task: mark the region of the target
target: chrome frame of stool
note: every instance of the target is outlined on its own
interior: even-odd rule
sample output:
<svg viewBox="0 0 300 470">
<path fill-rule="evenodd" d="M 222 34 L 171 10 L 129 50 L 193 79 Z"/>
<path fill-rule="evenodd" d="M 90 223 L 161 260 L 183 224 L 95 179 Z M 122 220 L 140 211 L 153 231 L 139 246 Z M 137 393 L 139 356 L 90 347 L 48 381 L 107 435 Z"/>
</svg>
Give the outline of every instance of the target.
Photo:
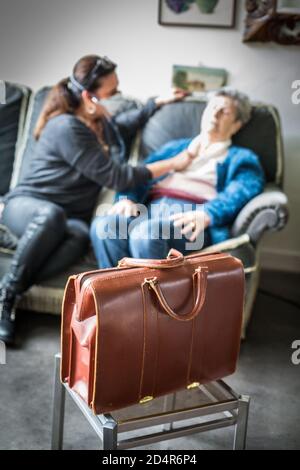
<svg viewBox="0 0 300 470">
<path fill-rule="evenodd" d="M 212 382 L 200 388 L 214 403 L 179 410 L 175 410 L 176 394 L 166 396 L 164 403 L 164 412 L 156 414 L 134 418 L 119 422 L 115 420 L 111 414 L 95 415 L 83 400 L 66 384 L 62 384 L 60 378 L 60 367 L 61 357 L 59 353 L 55 357 L 55 380 L 54 387 L 52 433 L 51 450 L 61 450 L 63 446 L 63 440 L 65 393 L 67 391 L 90 424 L 102 442 L 102 450 L 108 450 L 127 449 L 163 441 L 169 439 L 184 437 L 193 434 L 231 426 L 235 426 L 235 432 L 233 450 L 245 450 L 247 432 L 250 397 L 245 395 L 238 395 L 223 381 Z M 119 440 L 120 433 L 146 428 L 157 425 L 164 425 L 163 431 L 131 438 Z M 174 428 L 173 423 L 199 417 L 209 416 L 221 413 L 225 414 L 223 418 L 208 421 L 182 427 Z M 172 411 L 167 411 L 170 406 Z M 231 398 L 227 399 L 229 394 Z"/>
</svg>

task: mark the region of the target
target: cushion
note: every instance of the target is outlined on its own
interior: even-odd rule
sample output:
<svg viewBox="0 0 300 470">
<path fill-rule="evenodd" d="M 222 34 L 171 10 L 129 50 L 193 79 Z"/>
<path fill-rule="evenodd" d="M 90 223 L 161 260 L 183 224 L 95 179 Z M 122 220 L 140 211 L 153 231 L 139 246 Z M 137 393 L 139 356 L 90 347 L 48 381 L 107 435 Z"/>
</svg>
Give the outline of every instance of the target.
<svg viewBox="0 0 300 470">
<path fill-rule="evenodd" d="M 31 97 L 30 105 L 28 111 L 26 125 L 26 133 L 24 136 L 22 148 L 18 153 L 14 170 L 11 187 L 15 187 L 16 185 L 24 175 L 29 167 L 31 160 L 34 156 L 34 152 L 36 141 L 33 136 L 33 131 L 42 108 L 46 97 L 50 89 L 49 87 L 44 87 Z"/>
<path fill-rule="evenodd" d="M 282 141 L 279 118 L 277 110 L 273 107 L 265 105 L 253 105 L 253 113 L 252 118 L 248 124 L 234 137 L 233 142 L 236 145 L 248 148 L 252 150 L 260 157 L 266 176 L 268 182 L 282 183 L 282 165 L 283 167 Z M 141 155 L 143 159 L 150 153 L 156 150 L 170 140 L 184 138 L 191 138 L 199 134 L 201 117 L 206 104 L 205 100 L 189 99 L 183 102 L 176 103 L 162 107 L 147 123 L 142 134 L 141 145 Z"/>
<path fill-rule="evenodd" d="M 0 195 L 3 195 L 8 192 L 12 175 L 16 151 L 23 132 L 27 108 L 30 95 L 30 90 L 23 86 L 13 84 L 6 82 L 5 85 L 6 95 L 5 104 L 0 104 Z"/>
</svg>

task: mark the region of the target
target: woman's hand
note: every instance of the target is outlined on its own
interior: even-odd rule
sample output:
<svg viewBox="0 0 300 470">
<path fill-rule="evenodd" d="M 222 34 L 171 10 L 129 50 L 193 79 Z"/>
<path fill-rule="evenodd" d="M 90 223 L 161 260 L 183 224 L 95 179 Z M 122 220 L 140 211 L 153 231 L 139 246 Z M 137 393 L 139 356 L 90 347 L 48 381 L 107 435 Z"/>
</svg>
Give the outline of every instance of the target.
<svg viewBox="0 0 300 470">
<path fill-rule="evenodd" d="M 192 161 L 195 157 L 187 149 L 176 156 L 168 159 L 162 160 L 152 163 L 145 165 L 151 172 L 153 178 L 157 178 L 173 171 L 182 171 L 186 169 L 190 165 Z"/>
<path fill-rule="evenodd" d="M 124 198 L 115 203 L 112 207 L 108 212 L 109 215 L 119 215 L 124 216 L 127 218 L 133 217 L 137 217 L 139 215 L 138 206 L 136 203 L 126 198 Z"/>
<path fill-rule="evenodd" d="M 171 92 L 168 95 L 164 96 L 160 96 L 155 99 L 155 102 L 158 107 L 168 104 L 183 100 L 186 97 L 190 95 L 190 93 L 182 89 L 177 88 L 173 88 Z"/>
<path fill-rule="evenodd" d="M 181 234 L 185 236 L 189 241 L 193 242 L 197 239 L 198 235 L 207 228 L 210 224 L 210 219 L 208 215 L 203 211 L 197 210 L 190 211 L 183 213 L 178 213 L 171 216 L 170 220 L 174 221 L 174 226 L 178 227 L 182 226 Z M 189 237 L 186 234 L 191 233 Z"/>
<path fill-rule="evenodd" d="M 176 156 L 171 159 L 170 160 L 172 164 L 174 172 L 175 171 L 179 171 L 177 172 L 183 171 L 190 166 L 191 162 L 193 161 L 194 157 L 189 151 L 185 150 L 184 150 Z"/>
</svg>

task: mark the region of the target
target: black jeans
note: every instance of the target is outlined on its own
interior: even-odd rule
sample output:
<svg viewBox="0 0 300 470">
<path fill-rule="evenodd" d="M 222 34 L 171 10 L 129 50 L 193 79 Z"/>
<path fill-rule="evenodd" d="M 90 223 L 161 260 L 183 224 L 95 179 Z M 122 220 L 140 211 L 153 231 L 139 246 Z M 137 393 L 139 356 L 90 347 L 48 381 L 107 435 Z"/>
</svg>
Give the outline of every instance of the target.
<svg viewBox="0 0 300 470">
<path fill-rule="evenodd" d="M 10 271 L 5 278 L 8 285 L 18 293 L 22 293 L 34 284 L 46 280 L 63 271 L 75 262 L 86 252 L 89 242 L 89 228 L 86 222 L 78 219 L 67 219 L 65 212 L 61 207 L 53 203 L 33 197 L 22 196 L 9 199 L 4 208 L 2 215 L 2 223 L 8 227 L 19 239 L 18 245 L 13 257 Z"/>
</svg>

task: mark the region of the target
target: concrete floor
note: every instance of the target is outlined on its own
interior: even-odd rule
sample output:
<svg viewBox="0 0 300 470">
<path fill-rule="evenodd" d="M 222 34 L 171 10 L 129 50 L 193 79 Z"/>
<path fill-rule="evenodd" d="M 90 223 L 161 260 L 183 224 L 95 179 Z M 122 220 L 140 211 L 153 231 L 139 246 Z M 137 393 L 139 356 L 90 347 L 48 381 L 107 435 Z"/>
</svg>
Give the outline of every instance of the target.
<svg viewBox="0 0 300 470">
<path fill-rule="evenodd" d="M 238 370 L 235 375 L 225 380 L 237 391 L 251 396 L 251 403 L 247 444 L 248 449 L 300 449 L 300 366 L 293 365 L 291 361 L 292 350 L 291 345 L 293 341 L 300 338 L 300 300 L 300 275 L 263 272 L 252 321 L 249 327 L 247 340 L 243 343 Z M 51 408 L 54 356 L 59 349 L 59 318 L 48 315 L 39 315 L 21 311 L 18 320 L 18 331 L 22 345 L 7 352 L 7 364 L 0 367 L 0 449 L 49 449 L 50 443 Z M 99 449 L 99 441 L 71 400 L 67 398 L 65 436 L 64 445 L 66 449 Z M 233 431 L 230 428 L 156 444 L 144 449 L 230 449 L 232 444 Z M 266 295 L 266 291 L 271 292 L 280 297 L 290 299 L 292 303 Z"/>
</svg>

